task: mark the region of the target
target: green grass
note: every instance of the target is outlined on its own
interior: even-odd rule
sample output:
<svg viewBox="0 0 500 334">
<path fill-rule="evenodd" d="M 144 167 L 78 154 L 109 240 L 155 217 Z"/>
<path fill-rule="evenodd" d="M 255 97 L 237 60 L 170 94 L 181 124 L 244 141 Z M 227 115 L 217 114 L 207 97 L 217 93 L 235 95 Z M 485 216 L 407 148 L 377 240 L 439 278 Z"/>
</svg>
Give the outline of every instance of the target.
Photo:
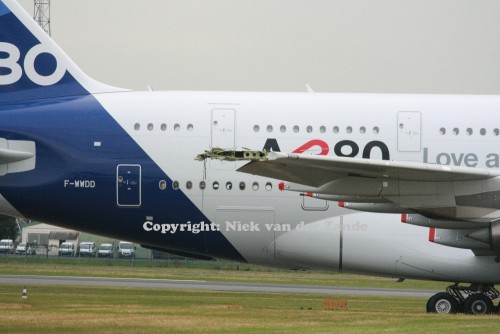
<svg viewBox="0 0 500 334">
<path fill-rule="evenodd" d="M 26 263 L 22 257 L 0 257 L 0 274 L 27 275 L 112 277 L 121 278 L 127 277 L 140 278 L 169 279 L 187 279 L 263 283 L 290 284 L 321 285 L 327 285 L 353 287 L 367 287 L 413 289 L 444 290 L 448 284 L 441 282 L 410 280 L 398 283 L 395 278 L 385 278 L 346 274 L 339 274 L 316 271 L 296 271 L 224 262 L 201 262 L 197 261 L 180 264 L 174 261 L 162 261 L 136 260 L 133 268 L 130 260 L 105 260 L 42 258 L 28 258 Z"/>
<path fill-rule="evenodd" d="M 498 330 L 500 323 L 500 316 L 437 315 L 425 313 L 426 298 L 405 298 L 370 296 L 333 296 L 306 294 L 255 293 L 136 288 L 106 287 L 86 287 L 38 285 L 28 286 L 28 301 L 21 302 L 22 285 L 0 284 L 0 332 L 13 333 L 136 333 L 328 333 L 489 333 Z M 199 269 L 190 268 L 197 262 L 184 263 L 137 261 L 131 267 L 131 262 L 121 261 L 44 258 L 0 257 L 0 274 L 54 275 L 187 279 L 293 284 L 382 287 L 443 290 L 447 283 L 408 280 L 397 284 L 394 279 L 330 273 L 281 270 L 257 266 L 238 265 L 233 263 L 198 263 Z M 323 300 L 327 299 L 347 299 L 350 308 L 346 311 L 323 311 Z"/>
<path fill-rule="evenodd" d="M 498 316 L 437 315 L 424 313 L 425 299 L 379 297 L 304 295 L 267 293 L 212 292 L 158 289 L 52 286 L 28 286 L 28 302 L 21 302 L 22 287 L 17 285 L 0 285 L 0 332 L 13 333 L 183 333 L 215 333 L 219 332 L 240 333 L 385 333 L 490 333 L 497 332 L 500 321 Z M 349 307 L 348 311 L 327 311 L 322 308 L 323 298 L 339 298 L 348 300 Z"/>
</svg>

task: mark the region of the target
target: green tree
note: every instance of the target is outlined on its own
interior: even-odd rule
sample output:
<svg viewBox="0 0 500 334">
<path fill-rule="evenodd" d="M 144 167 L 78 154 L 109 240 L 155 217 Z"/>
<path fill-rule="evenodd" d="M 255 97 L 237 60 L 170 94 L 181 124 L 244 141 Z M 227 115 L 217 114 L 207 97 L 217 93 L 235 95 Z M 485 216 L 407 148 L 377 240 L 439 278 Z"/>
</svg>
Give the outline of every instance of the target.
<svg viewBox="0 0 500 334">
<path fill-rule="evenodd" d="M 19 233 L 18 225 L 17 224 L 16 219 L 11 217 L 0 215 L 0 239 L 11 239 L 15 240 L 17 237 Z"/>
</svg>

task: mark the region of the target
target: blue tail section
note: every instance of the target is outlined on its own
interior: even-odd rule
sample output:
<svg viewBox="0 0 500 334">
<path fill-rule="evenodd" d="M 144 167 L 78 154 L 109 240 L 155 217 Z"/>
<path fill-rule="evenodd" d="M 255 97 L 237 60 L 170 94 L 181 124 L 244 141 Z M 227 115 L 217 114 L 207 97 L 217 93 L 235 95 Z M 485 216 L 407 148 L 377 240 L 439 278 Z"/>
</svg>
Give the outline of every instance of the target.
<svg viewBox="0 0 500 334">
<path fill-rule="evenodd" d="M 36 23 L 15 0 L 0 0 L 0 103 L 42 99 L 66 96 L 86 95 L 90 93 L 97 93 L 121 90 L 95 81 L 84 74 L 42 29 Z"/>
</svg>

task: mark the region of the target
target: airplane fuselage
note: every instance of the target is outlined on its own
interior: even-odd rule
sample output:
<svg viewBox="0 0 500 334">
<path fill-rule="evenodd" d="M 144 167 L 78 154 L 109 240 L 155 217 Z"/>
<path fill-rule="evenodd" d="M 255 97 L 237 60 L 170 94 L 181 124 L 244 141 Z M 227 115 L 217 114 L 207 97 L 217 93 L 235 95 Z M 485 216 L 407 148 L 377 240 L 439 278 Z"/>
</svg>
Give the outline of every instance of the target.
<svg viewBox="0 0 500 334">
<path fill-rule="evenodd" d="M 120 92 L 1 105 L 0 139 L 36 142 L 36 168 L 28 172 L 5 173 L 0 189 L 3 212 L 90 232 L 130 240 L 150 247 L 205 257 L 223 258 L 275 266 L 360 272 L 402 277 L 428 278 L 452 281 L 497 282 L 500 268 L 492 256 L 477 257 L 470 251 L 433 244 L 428 241 L 428 229 L 402 224 L 398 214 L 356 212 L 340 208 L 333 202 L 280 191 L 279 181 L 236 172 L 246 162 L 194 161 L 196 155 L 210 148 L 234 149 L 244 147 L 256 150 L 266 150 L 389 160 L 412 161 L 469 167 L 498 168 L 499 160 L 495 145 L 499 139 L 498 124 L 491 123 L 500 104 L 500 98 L 491 96 L 464 96 L 280 93 Z"/>
</svg>

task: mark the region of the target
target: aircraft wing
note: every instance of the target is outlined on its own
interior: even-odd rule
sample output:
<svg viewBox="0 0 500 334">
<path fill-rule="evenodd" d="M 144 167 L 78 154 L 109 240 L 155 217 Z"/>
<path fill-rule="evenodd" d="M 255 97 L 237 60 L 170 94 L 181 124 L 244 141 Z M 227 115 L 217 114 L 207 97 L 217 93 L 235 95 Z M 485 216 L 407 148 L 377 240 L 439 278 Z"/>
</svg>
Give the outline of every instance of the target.
<svg viewBox="0 0 500 334">
<path fill-rule="evenodd" d="M 500 176 L 500 172 L 486 169 L 437 165 L 415 162 L 406 162 L 365 159 L 298 154 L 289 154 L 278 152 L 269 152 L 266 160 L 259 160 L 253 161 L 238 169 L 241 172 L 268 177 L 315 187 L 319 187 L 337 179 L 353 176 L 368 178 L 380 178 L 378 179 L 430 182 L 478 181 Z"/>
<path fill-rule="evenodd" d="M 282 180 L 278 189 L 298 192 L 302 195 L 324 200 L 337 201 L 341 207 L 359 211 L 402 214 L 401 222 L 430 228 L 429 241 L 453 247 L 470 249 L 477 255 L 500 255 L 500 172 L 496 170 L 477 168 L 436 165 L 417 162 L 390 161 L 370 159 L 361 159 L 303 154 L 245 150 L 237 151 L 216 148 L 197 155 L 196 160 L 213 159 L 248 162 L 237 170 L 241 172 Z"/>
<path fill-rule="evenodd" d="M 296 154 L 289 154 L 278 152 L 268 152 L 266 159 L 254 160 L 238 169 L 238 171 L 282 180 L 290 183 L 282 185 L 282 189 L 306 193 L 314 193 L 315 197 L 340 201 L 349 201 L 355 198 L 357 202 L 366 203 L 386 202 L 395 204 L 396 208 L 390 212 L 417 212 L 429 218 L 445 219 L 478 222 L 489 222 L 500 218 L 500 191 L 500 171 L 486 169 L 437 165 L 415 162 L 406 162 Z"/>
</svg>

